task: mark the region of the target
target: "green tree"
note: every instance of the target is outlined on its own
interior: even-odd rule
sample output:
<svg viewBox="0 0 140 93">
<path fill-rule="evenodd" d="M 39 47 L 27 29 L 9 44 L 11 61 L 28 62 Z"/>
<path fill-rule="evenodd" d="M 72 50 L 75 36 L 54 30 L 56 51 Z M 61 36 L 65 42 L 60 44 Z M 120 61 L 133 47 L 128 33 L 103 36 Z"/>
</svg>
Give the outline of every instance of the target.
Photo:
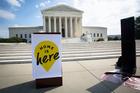
<svg viewBox="0 0 140 93">
<path fill-rule="evenodd" d="M 0 43 L 14 43 L 27 42 L 27 40 L 25 39 L 14 37 L 10 37 L 12 38 L 0 38 Z"/>
<path fill-rule="evenodd" d="M 100 38 L 96 41 L 104 41 L 104 39 L 102 38 Z"/>
<path fill-rule="evenodd" d="M 140 39 L 140 16 L 136 18 L 135 22 L 136 32 L 135 33 L 136 39 Z"/>
</svg>

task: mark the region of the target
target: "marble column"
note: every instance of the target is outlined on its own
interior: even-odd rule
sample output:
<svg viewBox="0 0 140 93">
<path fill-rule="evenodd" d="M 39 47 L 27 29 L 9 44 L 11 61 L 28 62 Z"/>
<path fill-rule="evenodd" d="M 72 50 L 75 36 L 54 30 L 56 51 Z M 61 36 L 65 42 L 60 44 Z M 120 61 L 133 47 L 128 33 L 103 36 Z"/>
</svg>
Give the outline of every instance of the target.
<svg viewBox="0 0 140 93">
<path fill-rule="evenodd" d="M 79 21 L 79 34 L 81 37 L 82 33 L 82 18 L 80 16 Z"/>
<path fill-rule="evenodd" d="M 74 20 L 75 24 L 74 22 L 75 26 L 74 30 L 75 28 L 74 33 L 74 38 L 78 29 L 77 30 L 78 25 L 77 22 L 77 18 L 76 16 Z"/>
<path fill-rule="evenodd" d="M 43 29 L 46 33 L 46 18 L 47 17 L 43 16 Z"/>
<path fill-rule="evenodd" d="M 70 17 L 70 37 L 73 37 L 73 26 L 72 21 L 72 17 Z"/>
<path fill-rule="evenodd" d="M 59 17 L 59 31 L 62 35 L 62 24 L 61 17 Z"/>
<path fill-rule="evenodd" d="M 68 36 L 68 32 L 67 23 L 67 17 L 65 17 L 65 38 L 69 37 Z"/>
<path fill-rule="evenodd" d="M 49 32 L 51 32 L 51 17 L 48 17 L 49 23 Z"/>
<path fill-rule="evenodd" d="M 54 32 L 56 32 L 56 17 L 54 17 Z"/>
</svg>

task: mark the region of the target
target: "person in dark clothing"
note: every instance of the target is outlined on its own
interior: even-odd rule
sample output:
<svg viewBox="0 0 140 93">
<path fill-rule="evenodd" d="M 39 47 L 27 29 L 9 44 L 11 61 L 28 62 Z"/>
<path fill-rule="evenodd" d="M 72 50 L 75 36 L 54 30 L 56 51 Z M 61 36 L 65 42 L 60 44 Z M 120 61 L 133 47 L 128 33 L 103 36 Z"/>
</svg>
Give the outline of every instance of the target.
<svg viewBox="0 0 140 93">
<path fill-rule="evenodd" d="M 120 69 L 121 71 L 122 65 L 122 61 L 123 63 L 122 57 L 121 55 L 116 63 L 115 68 L 116 69 Z"/>
</svg>

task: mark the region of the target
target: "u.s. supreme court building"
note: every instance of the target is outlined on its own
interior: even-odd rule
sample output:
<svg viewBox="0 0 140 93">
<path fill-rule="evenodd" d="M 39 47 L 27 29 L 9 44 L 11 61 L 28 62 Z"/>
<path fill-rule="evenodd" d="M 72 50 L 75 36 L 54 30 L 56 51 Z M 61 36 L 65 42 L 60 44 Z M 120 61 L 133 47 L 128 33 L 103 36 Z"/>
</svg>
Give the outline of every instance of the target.
<svg viewBox="0 0 140 93">
<path fill-rule="evenodd" d="M 69 6 L 67 5 L 62 4 L 58 5 L 45 9 L 41 11 L 43 19 L 43 26 L 29 27 L 22 27 L 24 26 L 18 27 L 9 27 L 9 37 L 16 37 L 23 38 L 27 40 L 27 42 L 31 42 L 31 34 L 35 33 L 36 32 L 40 32 L 44 31 L 49 32 L 60 32 L 64 40 L 65 39 L 69 39 L 74 40 L 74 38 L 79 38 L 84 35 L 84 39 L 85 37 L 86 41 L 88 41 L 92 42 L 97 41 L 97 40 L 102 38 L 105 41 L 107 41 L 107 28 L 103 27 L 98 27 L 84 26 L 83 28 L 82 23 L 82 17 L 83 11 L 77 9 Z M 94 20 L 90 20 L 93 21 L 94 23 Z"/>
</svg>

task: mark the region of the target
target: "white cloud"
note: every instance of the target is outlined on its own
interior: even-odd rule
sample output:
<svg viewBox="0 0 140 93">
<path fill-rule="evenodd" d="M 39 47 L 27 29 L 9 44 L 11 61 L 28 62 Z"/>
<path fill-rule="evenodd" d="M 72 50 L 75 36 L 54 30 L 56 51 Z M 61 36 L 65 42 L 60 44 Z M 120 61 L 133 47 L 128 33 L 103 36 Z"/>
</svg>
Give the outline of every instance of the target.
<svg viewBox="0 0 140 93">
<path fill-rule="evenodd" d="M 7 19 L 8 20 L 13 19 L 17 16 L 13 13 L 5 10 L 1 10 L 0 8 L 0 18 Z"/>
<path fill-rule="evenodd" d="M 6 0 L 7 2 L 13 6 L 21 7 L 21 3 L 24 3 L 26 1 L 22 0 Z"/>
<path fill-rule="evenodd" d="M 43 9 L 48 6 L 50 5 L 51 1 L 49 0 L 42 2 L 34 6 L 37 8 Z"/>
<path fill-rule="evenodd" d="M 45 7 L 45 2 L 41 2 L 40 5 L 40 7 Z"/>
<path fill-rule="evenodd" d="M 43 9 L 46 5 L 46 3 L 45 2 L 41 2 L 41 3 L 34 6 L 37 8 Z"/>
<path fill-rule="evenodd" d="M 46 2 L 50 3 L 52 1 L 49 0 Z"/>
<path fill-rule="evenodd" d="M 120 19 L 128 17 L 133 16 L 136 14 L 135 11 L 136 7 L 135 6 L 135 1 L 133 0 L 73 0 L 74 4 L 75 7 L 84 11 L 83 16 L 83 25 L 98 26 L 103 26 L 108 28 L 108 34 L 120 34 Z"/>
<path fill-rule="evenodd" d="M 39 5 L 35 5 L 36 8 L 39 8 Z"/>
<path fill-rule="evenodd" d="M 41 18 L 43 16 L 40 15 L 38 15 L 34 17 L 38 18 Z"/>
<path fill-rule="evenodd" d="M 46 0 L 44 3 L 46 4 L 51 3 L 51 0 Z"/>
<path fill-rule="evenodd" d="M 19 1 L 24 3 L 26 1 L 24 0 L 19 0 Z"/>
<path fill-rule="evenodd" d="M 139 8 L 140 4 L 140 0 L 136 0 L 135 4 L 136 8 L 136 16 L 140 16 L 140 6 Z"/>
</svg>

